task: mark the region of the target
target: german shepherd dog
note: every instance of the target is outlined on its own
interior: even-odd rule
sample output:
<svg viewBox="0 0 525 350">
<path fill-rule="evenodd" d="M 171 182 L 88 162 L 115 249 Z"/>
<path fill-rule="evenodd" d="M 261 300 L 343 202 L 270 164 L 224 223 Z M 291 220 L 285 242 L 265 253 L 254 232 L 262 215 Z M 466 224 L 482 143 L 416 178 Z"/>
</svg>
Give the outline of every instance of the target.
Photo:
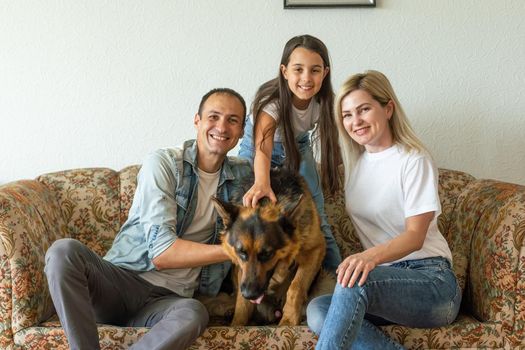
<svg viewBox="0 0 525 350">
<path fill-rule="evenodd" d="M 277 202 L 273 204 L 267 198 L 260 200 L 256 208 L 242 207 L 242 194 L 235 194 L 229 204 L 213 197 L 213 202 L 224 223 L 224 229 L 221 234 L 222 246 L 234 263 L 234 281 L 237 291 L 235 308 L 232 325 L 247 325 L 256 304 L 260 304 L 264 296 L 279 288 L 279 284 L 284 282 L 293 269 L 295 272 L 288 289 L 281 319 L 278 325 L 297 325 L 301 322 L 302 309 L 307 297 L 308 290 L 319 270 L 325 254 L 326 246 L 325 240 L 320 228 L 320 219 L 311 194 L 304 179 L 298 175 L 285 170 L 271 170 L 271 186 L 277 198 Z"/>
</svg>

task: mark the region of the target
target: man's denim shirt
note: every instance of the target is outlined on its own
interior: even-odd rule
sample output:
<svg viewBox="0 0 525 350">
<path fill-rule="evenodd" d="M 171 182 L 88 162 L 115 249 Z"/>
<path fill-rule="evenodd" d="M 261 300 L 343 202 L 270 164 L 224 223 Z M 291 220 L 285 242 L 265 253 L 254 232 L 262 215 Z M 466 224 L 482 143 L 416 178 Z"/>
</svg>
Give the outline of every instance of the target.
<svg viewBox="0 0 525 350">
<path fill-rule="evenodd" d="M 179 237 L 183 237 L 193 218 L 197 202 L 196 184 L 198 180 L 197 157 L 197 144 L 195 140 L 185 141 L 182 149 L 163 149 L 155 151 L 146 158 L 137 177 L 137 187 L 127 221 L 125 222 L 104 259 L 118 266 L 135 271 L 148 271 L 156 269 L 151 260 L 168 248 Z M 221 170 L 216 197 L 228 202 L 233 192 L 240 191 L 240 180 L 251 172 L 248 161 L 226 157 Z M 229 261 L 203 267 L 201 272 L 199 293 L 207 295 L 216 295 L 231 265 Z M 208 244 L 220 244 L 219 235 L 223 226 L 220 216 L 218 216 L 214 234 Z"/>
</svg>

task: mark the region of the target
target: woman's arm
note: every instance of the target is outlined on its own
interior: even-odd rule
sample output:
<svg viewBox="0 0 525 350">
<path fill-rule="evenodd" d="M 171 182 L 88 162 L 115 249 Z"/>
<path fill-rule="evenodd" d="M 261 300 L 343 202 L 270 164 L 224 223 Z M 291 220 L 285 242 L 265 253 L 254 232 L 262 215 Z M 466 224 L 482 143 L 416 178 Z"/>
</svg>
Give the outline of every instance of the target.
<svg viewBox="0 0 525 350">
<path fill-rule="evenodd" d="M 398 236 L 385 243 L 370 248 L 360 253 L 348 256 L 339 266 L 337 270 L 337 282 L 344 287 L 352 287 L 359 278 L 358 286 L 362 286 L 365 282 L 370 271 L 374 269 L 377 265 L 397 260 L 406 256 L 415 251 L 421 249 L 425 240 L 429 225 L 434 217 L 435 212 L 428 212 L 406 218 L 405 222 L 406 230 Z"/>
<path fill-rule="evenodd" d="M 249 207 L 254 207 L 261 198 L 268 197 L 272 202 L 276 203 L 276 196 L 271 188 L 270 179 L 271 156 L 273 148 L 273 140 L 275 132 L 276 122 L 273 117 L 265 112 L 261 112 L 258 117 L 259 119 L 256 130 L 254 130 L 255 145 L 254 168 L 255 181 L 253 185 L 243 197 L 243 205 Z M 263 138 L 267 132 L 266 139 Z"/>
</svg>

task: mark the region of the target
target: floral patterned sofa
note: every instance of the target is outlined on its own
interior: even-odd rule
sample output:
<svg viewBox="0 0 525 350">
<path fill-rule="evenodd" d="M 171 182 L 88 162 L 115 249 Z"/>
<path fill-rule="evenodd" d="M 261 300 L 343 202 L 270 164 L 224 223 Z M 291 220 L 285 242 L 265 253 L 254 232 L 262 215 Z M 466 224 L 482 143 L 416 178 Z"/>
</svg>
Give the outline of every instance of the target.
<svg viewBox="0 0 525 350">
<path fill-rule="evenodd" d="M 75 237 L 102 255 L 106 252 L 119 228 L 126 218 L 135 187 L 138 166 L 132 166 L 119 171 L 101 168 L 71 170 L 42 175 L 34 180 L 24 180 L 0 186 L 0 308 L 0 349 L 68 349 L 67 341 L 54 313 L 43 269 L 45 252 L 53 241 L 62 237 Z M 456 321 L 450 326 L 431 329 L 416 329 L 393 325 L 383 327 L 384 331 L 410 349 L 488 348 L 495 349 L 525 348 L 525 251 L 523 247 L 523 238 L 525 234 L 525 187 L 492 180 L 479 180 L 462 172 L 440 169 L 440 190 L 443 212 L 439 219 L 439 225 L 450 245 L 453 252 L 455 270 L 464 292 L 462 309 Z M 225 325 L 225 320 L 215 319 L 190 349 L 314 349 L 316 338 L 306 326 L 290 327 L 230 327 Z M 343 196 L 339 193 L 326 198 L 326 210 L 344 256 L 359 250 L 360 246 L 353 233 L 352 225 L 344 211 Z M 147 328 L 126 328 L 101 324 L 98 330 L 103 349 L 124 349 L 147 332 Z"/>
</svg>

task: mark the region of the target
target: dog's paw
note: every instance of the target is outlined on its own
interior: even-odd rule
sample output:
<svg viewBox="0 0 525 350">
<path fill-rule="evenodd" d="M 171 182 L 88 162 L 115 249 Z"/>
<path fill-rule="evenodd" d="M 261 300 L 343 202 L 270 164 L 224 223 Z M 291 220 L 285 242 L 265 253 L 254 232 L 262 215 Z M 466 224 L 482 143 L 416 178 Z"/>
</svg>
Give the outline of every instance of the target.
<svg viewBox="0 0 525 350">
<path fill-rule="evenodd" d="M 299 320 L 295 318 L 293 319 L 289 317 L 284 316 L 279 323 L 279 326 L 295 326 L 299 325 Z"/>
<path fill-rule="evenodd" d="M 246 326 L 248 323 L 248 319 L 245 317 L 238 317 L 235 313 L 232 321 L 231 324 L 231 326 L 235 327 L 238 326 Z"/>
</svg>

